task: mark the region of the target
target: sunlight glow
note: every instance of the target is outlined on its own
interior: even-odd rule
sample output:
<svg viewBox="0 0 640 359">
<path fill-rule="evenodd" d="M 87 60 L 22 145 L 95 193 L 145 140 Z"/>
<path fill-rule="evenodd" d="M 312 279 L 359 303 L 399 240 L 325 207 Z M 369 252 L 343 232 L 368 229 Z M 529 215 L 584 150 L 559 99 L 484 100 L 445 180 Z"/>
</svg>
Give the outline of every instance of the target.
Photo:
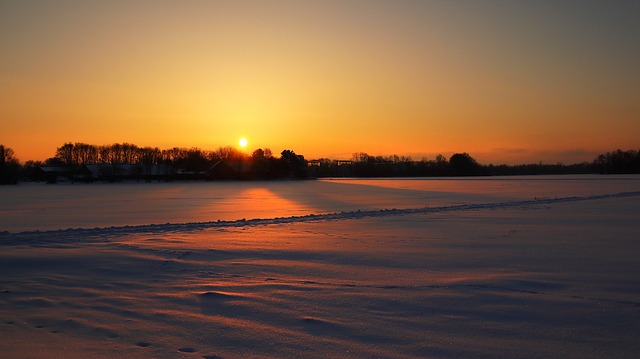
<svg viewBox="0 0 640 359">
<path fill-rule="evenodd" d="M 615 149 L 637 148 L 640 133 L 637 60 L 640 55 L 637 1 L 585 1 L 578 12 L 565 2 L 457 1 L 274 1 L 191 1 L 188 6 L 161 5 L 149 0 L 130 2 L 73 2 L 73 6 L 45 0 L 0 2 L 0 114 L 3 144 L 13 149 L 19 161 L 50 159 L 65 141 L 95 144 L 132 143 L 142 147 L 215 149 L 230 144 L 238 149 L 249 148 L 239 144 L 240 137 L 253 136 L 252 149 L 270 147 L 276 154 L 287 148 L 310 159 L 350 159 L 353 153 L 408 156 L 417 160 L 466 151 L 482 164 L 592 161 L 598 154 Z"/>
<path fill-rule="evenodd" d="M 239 143 L 240 147 L 245 148 L 247 146 L 248 142 L 246 138 L 241 138 L 239 141 Z"/>
</svg>

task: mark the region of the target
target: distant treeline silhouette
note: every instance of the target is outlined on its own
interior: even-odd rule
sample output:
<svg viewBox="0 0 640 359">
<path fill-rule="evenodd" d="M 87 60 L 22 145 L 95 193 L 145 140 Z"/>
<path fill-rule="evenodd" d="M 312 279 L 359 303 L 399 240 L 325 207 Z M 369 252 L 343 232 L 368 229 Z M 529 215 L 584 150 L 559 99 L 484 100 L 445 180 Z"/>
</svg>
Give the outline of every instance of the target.
<svg viewBox="0 0 640 359">
<path fill-rule="evenodd" d="M 21 165 L 11 148 L 0 145 L 0 184 L 13 184 L 20 180 L 56 182 L 61 180 L 80 181 L 159 180 L 249 180 L 293 178 L 297 179 L 327 177 L 405 177 L 527 175 L 600 173 L 605 174 L 623 174 L 640 173 L 640 151 L 630 150 L 617 150 L 599 155 L 593 161 L 567 165 L 560 164 L 486 165 L 479 164 L 469 153 L 455 153 L 448 159 L 439 154 L 434 160 L 424 159 L 416 161 L 404 156 L 373 156 L 360 152 L 345 160 L 323 159 L 308 161 L 302 156 L 290 150 L 283 150 L 276 158 L 269 149 L 258 149 L 249 155 L 232 147 L 221 147 L 213 151 L 196 148 L 182 148 L 160 149 L 156 147 L 141 147 L 127 143 L 98 146 L 79 142 L 65 144 L 56 149 L 55 155 L 45 161 L 27 161 Z"/>
<path fill-rule="evenodd" d="M 556 164 L 492 165 L 481 165 L 468 153 L 455 153 L 448 159 L 438 154 L 434 160 L 423 159 L 419 161 L 415 161 L 408 157 L 396 156 L 370 156 L 365 153 L 356 153 L 350 161 L 336 161 L 325 159 L 310 161 L 310 172 L 319 177 L 347 176 L 352 177 L 411 177 L 474 176 L 517 175 L 570 174 L 598 173 L 592 163 L 583 163 L 567 165 Z"/>
<path fill-rule="evenodd" d="M 612 152 L 608 152 L 597 156 L 593 163 L 593 165 L 598 172 L 604 174 L 635 174 L 640 173 L 640 151 L 629 150 L 627 151 L 617 150 Z"/>
<path fill-rule="evenodd" d="M 22 168 L 23 177 L 27 179 L 54 182 L 64 178 L 73 181 L 115 181 L 125 179 L 148 180 L 165 180 L 200 179 L 207 180 L 230 179 L 237 180 L 260 179 L 307 178 L 307 163 L 304 157 L 291 150 L 284 150 L 277 159 L 269 149 L 257 149 L 250 156 L 232 147 L 221 147 L 214 151 L 204 150 L 197 148 L 182 148 L 160 149 L 156 147 L 142 147 L 127 143 L 99 146 L 83 143 L 66 143 L 57 149 L 55 155 L 43 162 L 27 161 Z"/>
</svg>

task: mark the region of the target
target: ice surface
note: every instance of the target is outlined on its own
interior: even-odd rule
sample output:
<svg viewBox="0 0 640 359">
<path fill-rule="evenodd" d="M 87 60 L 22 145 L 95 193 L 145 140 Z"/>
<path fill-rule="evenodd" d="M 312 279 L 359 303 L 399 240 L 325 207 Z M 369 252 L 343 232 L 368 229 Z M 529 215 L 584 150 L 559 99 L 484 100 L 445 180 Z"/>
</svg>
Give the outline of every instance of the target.
<svg viewBox="0 0 640 359">
<path fill-rule="evenodd" d="M 610 194 L 640 190 L 640 176 L 605 176 L 583 175 L 579 176 L 544 176 L 413 179 L 342 179 L 311 181 L 158 183 L 74 184 L 24 184 L 0 187 L 0 230 L 13 232 L 26 231 L 192 222 L 229 221 L 244 219 L 284 217 L 368 210 L 419 208 L 467 204 L 475 204 L 548 198 Z"/>
<path fill-rule="evenodd" d="M 438 184 L 392 181 L 356 183 L 322 182 L 309 194 L 307 184 L 286 183 L 274 190 L 267 182 L 265 190 L 295 203 L 294 210 L 229 219 L 220 223 L 188 216 L 165 225 L 143 212 L 131 228 L 105 222 L 96 229 L 8 233 L 0 234 L 0 347 L 4 357 L 118 357 L 161 358 L 310 357 L 379 357 L 570 358 L 635 357 L 640 350 L 640 280 L 639 273 L 640 193 L 636 176 L 618 178 L 519 180 L 526 193 L 502 188 L 507 182 L 451 180 Z M 193 196 L 181 203 L 197 203 L 203 188 L 182 189 Z M 308 206 L 317 199 L 325 199 L 320 205 Z M 422 203 L 425 198 L 434 201 L 426 208 Z M 294 212 L 305 206 L 313 212 Z M 476 185 L 478 193 L 468 193 Z"/>
</svg>

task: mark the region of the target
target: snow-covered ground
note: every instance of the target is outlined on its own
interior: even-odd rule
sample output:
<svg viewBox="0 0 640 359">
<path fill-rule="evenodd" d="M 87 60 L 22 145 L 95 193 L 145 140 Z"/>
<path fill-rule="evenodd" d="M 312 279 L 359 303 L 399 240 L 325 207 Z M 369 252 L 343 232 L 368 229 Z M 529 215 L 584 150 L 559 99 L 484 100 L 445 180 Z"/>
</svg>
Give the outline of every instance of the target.
<svg viewBox="0 0 640 359">
<path fill-rule="evenodd" d="M 283 357 L 501 357 L 524 358 L 563 357 L 636 357 L 640 350 L 640 236 L 640 176 L 562 176 L 554 177 L 415 180 L 335 180 L 300 182 L 76 185 L 49 186 L 27 185 L 0 189 L 3 196 L 0 241 L 0 347 L 3 357 L 143 357 L 227 358 L 260 356 Z M 79 228 L 85 229 L 32 232 L 39 229 Z"/>
</svg>

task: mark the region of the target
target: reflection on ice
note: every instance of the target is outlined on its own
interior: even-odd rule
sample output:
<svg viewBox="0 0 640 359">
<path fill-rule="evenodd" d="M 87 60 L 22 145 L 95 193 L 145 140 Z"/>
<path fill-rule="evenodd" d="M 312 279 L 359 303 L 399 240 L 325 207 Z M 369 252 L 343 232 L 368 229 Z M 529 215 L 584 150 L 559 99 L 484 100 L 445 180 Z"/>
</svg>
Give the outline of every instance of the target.
<svg viewBox="0 0 640 359">
<path fill-rule="evenodd" d="M 201 218 L 203 214 L 208 214 L 210 218 L 224 220 L 262 218 L 268 218 L 288 216 L 315 212 L 317 209 L 305 206 L 293 200 L 280 196 L 269 189 L 264 187 L 243 188 L 236 196 L 222 199 L 213 198 L 206 204 L 192 210 L 192 217 Z"/>
</svg>

